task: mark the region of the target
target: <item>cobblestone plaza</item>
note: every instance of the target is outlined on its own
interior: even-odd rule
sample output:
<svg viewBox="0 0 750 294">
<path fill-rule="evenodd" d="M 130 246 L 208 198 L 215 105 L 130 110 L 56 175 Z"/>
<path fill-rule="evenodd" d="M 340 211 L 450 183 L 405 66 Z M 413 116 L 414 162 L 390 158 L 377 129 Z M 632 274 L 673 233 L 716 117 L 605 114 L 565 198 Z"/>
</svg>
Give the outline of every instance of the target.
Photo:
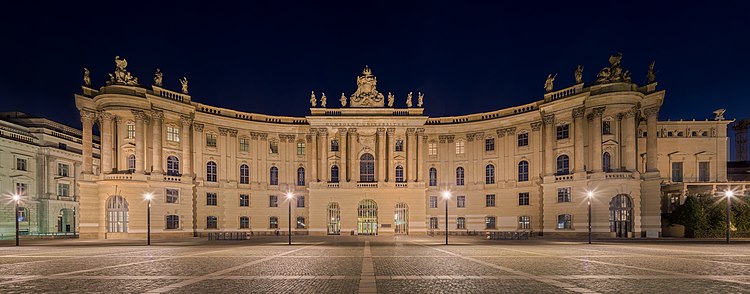
<svg viewBox="0 0 750 294">
<path fill-rule="evenodd" d="M 674 293 L 678 291 L 694 293 L 750 293 L 750 243 L 739 243 L 730 245 L 707 242 L 635 241 L 603 242 L 590 245 L 578 241 L 572 242 L 533 240 L 525 241 L 486 241 L 473 237 L 456 237 L 451 239 L 451 245 L 442 245 L 443 238 L 401 236 L 389 237 L 295 237 L 293 246 L 287 245 L 284 237 L 257 238 L 249 241 L 208 241 L 198 240 L 158 241 L 152 246 L 142 246 L 142 240 L 100 241 L 28 241 L 20 247 L 0 247 L 0 293 L 336 293 L 596 293 Z"/>
</svg>

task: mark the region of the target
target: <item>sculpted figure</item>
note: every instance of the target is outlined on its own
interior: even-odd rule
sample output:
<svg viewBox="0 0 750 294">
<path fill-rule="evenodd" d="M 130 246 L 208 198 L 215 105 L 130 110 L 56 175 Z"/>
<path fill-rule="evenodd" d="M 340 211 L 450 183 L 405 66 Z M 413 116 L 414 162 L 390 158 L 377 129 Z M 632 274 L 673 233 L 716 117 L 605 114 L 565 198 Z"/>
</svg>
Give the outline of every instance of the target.
<svg viewBox="0 0 750 294">
<path fill-rule="evenodd" d="M 583 83 L 582 76 L 583 71 L 583 67 L 580 65 L 579 64 L 574 74 L 574 76 L 576 84 L 578 84 Z"/>
<path fill-rule="evenodd" d="M 361 75 L 357 77 L 357 89 L 350 98 L 350 107 L 383 107 L 385 104 L 385 98 L 383 94 L 377 91 L 377 78 L 372 74 L 372 70 L 366 65 Z"/>
<path fill-rule="evenodd" d="M 344 93 L 343 92 L 341 93 L 340 102 L 342 107 L 346 107 L 347 103 L 347 99 Z"/>
<path fill-rule="evenodd" d="M 163 83 L 163 74 L 158 67 L 154 75 L 154 85 L 159 86 L 161 87 Z"/>
<path fill-rule="evenodd" d="M 122 59 L 118 56 L 115 57 L 116 68 L 114 74 L 110 73 L 110 80 L 106 83 L 109 84 L 138 85 L 138 78 L 134 77 L 131 73 L 126 70 L 128 64 L 125 58 Z"/>
<path fill-rule="evenodd" d="M 182 78 L 178 80 L 180 81 L 182 88 L 182 93 L 187 94 L 188 94 L 188 79 L 185 77 Z"/>
<path fill-rule="evenodd" d="M 630 72 L 622 70 L 621 65 L 622 53 L 618 53 L 618 54 L 610 56 L 609 60 L 610 66 L 604 68 L 598 73 L 596 82 L 600 84 L 602 83 L 619 82 L 631 82 Z"/>
<path fill-rule="evenodd" d="M 85 86 L 90 87 L 91 86 L 90 71 L 86 68 L 84 68 L 84 74 L 83 78 L 84 84 Z"/>
<path fill-rule="evenodd" d="M 324 92 L 322 93 L 321 102 L 321 107 L 326 107 L 327 99 L 327 98 Z"/>
<path fill-rule="evenodd" d="M 393 107 L 394 102 L 395 98 L 393 94 L 390 92 L 388 92 L 388 107 Z"/>
<path fill-rule="evenodd" d="M 418 98 L 417 107 L 422 107 L 423 103 L 424 94 L 420 92 L 418 92 Z"/>
<path fill-rule="evenodd" d="M 557 74 L 554 75 L 550 74 L 549 73 L 544 86 L 546 92 L 548 93 L 552 91 L 553 89 L 553 84 Z"/>
<path fill-rule="evenodd" d="M 311 91 L 311 93 L 310 102 L 312 107 L 316 107 L 317 101 L 316 95 L 315 95 L 314 91 Z"/>
<path fill-rule="evenodd" d="M 654 61 L 649 65 L 647 73 L 647 82 L 650 84 L 655 82 L 655 73 L 654 69 L 655 65 L 655 61 Z"/>
<path fill-rule="evenodd" d="M 411 92 L 409 92 L 407 96 L 406 103 L 407 107 L 411 108 L 412 106 L 412 97 L 413 93 Z"/>
</svg>

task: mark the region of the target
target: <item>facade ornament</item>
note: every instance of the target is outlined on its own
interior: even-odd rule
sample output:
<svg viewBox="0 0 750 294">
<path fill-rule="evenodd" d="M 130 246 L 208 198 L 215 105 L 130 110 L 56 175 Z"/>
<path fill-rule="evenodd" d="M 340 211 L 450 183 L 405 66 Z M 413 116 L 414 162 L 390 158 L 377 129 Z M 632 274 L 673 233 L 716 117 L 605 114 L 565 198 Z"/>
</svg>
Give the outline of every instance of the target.
<svg viewBox="0 0 750 294">
<path fill-rule="evenodd" d="M 342 93 L 340 98 L 340 102 L 342 107 L 346 107 L 347 103 L 347 98 L 343 92 Z"/>
<path fill-rule="evenodd" d="M 260 133 L 258 134 L 260 139 L 260 140 L 265 141 L 267 141 L 268 134 L 266 133 Z"/>
<path fill-rule="evenodd" d="M 550 115 L 545 115 L 543 116 L 543 120 L 544 124 L 549 125 L 550 125 L 554 124 L 555 120 L 555 115 L 553 114 L 548 114 Z"/>
<path fill-rule="evenodd" d="M 163 84 L 163 74 L 159 68 L 157 68 L 155 73 L 154 76 L 154 85 L 157 86 L 161 87 Z"/>
<path fill-rule="evenodd" d="M 407 95 L 406 104 L 407 107 L 410 108 L 412 107 L 412 98 L 413 92 L 409 92 Z"/>
<path fill-rule="evenodd" d="M 395 128 L 387 128 L 386 131 L 387 135 L 390 136 L 394 136 L 395 134 Z"/>
<path fill-rule="evenodd" d="M 455 136 L 453 135 L 447 135 L 446 138 L 447 136 L 446 140 L 447 138 L 447 143 L 453 143 L 455 138 Z"/>
<path fill-rule="evenodd" d="M 193 127 L 196 132 L 203 132 L 204 126 L 204 124 L 200 123 L 195 123 L 194 122 Z"/>
<path fill-rule="evenodd" d="M 192 124 L 193 120 L 192 114 L 190 115 L 182 115 L 180 116 L 180 120 L 183 126 L 188 127 Z"/>
<path fill-rule="evenodd" d="M 187 94 L 188 94 L 188 79 L 185 77 L 184 77 L 180 79 L 179 80 L 181 84 L 182 89 L 182 93 Z"/>
<path fill-rule="evenodd" d="M 230 129 L 228 130 L 230 137 L 237 137 L 238 131 L 239 130 L 234 129 Z"/>
<path fill-rule="evenodd" d="M 390 92 L 388 92 L 388 101 L 387 103 L 388 107 L 393 107 L 394 102 L 395 98 L 393 94 Z"/>
<path fill-rule="evenodd" d="M 97 115 L 97 113 L 93 111 L 82 109 L 80 111 L 81 122 L 92 122 L 96 121 Z"/>
<path fill-rule="evenodd" d="M 636 107 L 634 107 L 629 110 L 623 113 L 625 118 L 634 117 L 638 114 L 638 111 Z"/>
<path fill-rule="evenodd" d="M 512 136 L 515 135 L 516 131 L 516 127 L 505 128 L 505 132 L 508 136 Z"/>
<path fill-rule="evenodd" d="M 350 107 L 383 107 L 385 102 L 383 94 L 378 92 L 376 87 L 377 85 L 377 78 L 372 74 L 372 70 L 366 65 L 361 75 L 357 77 L 357 89 L 354 94 L 350 98 Z"/>
<path fill-rule="evenodd" d="M 416 131 L 416 135 L 420 136 L 423 135 L 424 135 L 425 129 L 423 128 L 417 128 Z"/>
<path fill-rule="evenodd" d="M 376 132 L 381 135 L 385 133 L 386 129 L 384 128 L 378 128 L 377 127 Z"/>
<path fill-rule="evenodd" d="M 583 76 L 583 70 L 584 68 L 580 65 L 578 65 L 577 68 L 574 73 L 574 76 L 576 84 L 580 84 L 583 83 L 582 74 Z"/>
<path fill-rule="evenodd" d="M 618 53 L 617 55 L 612 55 L 609 59 L 610 66 L 604 68 L 598 73 L 596 83 L 598 84 L 618 82 L 631 82 L 630 73 L 629 71 L 622 71 L 621 65 L 622 53 Z"/>
<path fill-rule="evenodd" d="M 655 61 L 652 61 L 649 66 L 647 72 L 647 83 L 650 84 L 655 82 L 656 73 L 654 69 L 655 65 Z"/>
<path fill-rule="evenodd" d="M 253 140 L 257 140 L 259 136 L 259 133 L 255 132 L 250 132 L 250 138 Z"/>
<path fill-rule="evenodd" d="M 651 107 L 643 109 L 643 116 L 647 118 L 653 116 L 657 116 L 658 118 L 659 107 L 655 106 L 653 107 Z"/>
<path fill-rule="evenodd" d="M 312 141 L 312 135 L 308 134 L 304 137 L 306 138 L 306 143 L 311 143 Z"/>
<path fill-rule="evenodd" d="M 466 134 L 467 143 L 468 142 L 473 142 L 475 137 L 475 133 L 470 133 Z"/>
<path fill-rule="evenodd" d="M 321 107 L 324 107 L 325 109 L 327 102 L 327 98 L 324 92 L 322 93 L 321 102 Z"/>
<path fill-rule="evenodd" d="M 83 76 L 84 86 L 89 87 L 91 86 L 90 72 L 89 69 L 84 67 L 84 74 Z"/>
<path fill-rule="evenodd" d="M 317 105 L 317 99 L 315 94 L 314 91 L 311 91 L 310 101 L 311 105 L 311 107 L 316 107 Z"/>
<path fill-rule="evenodd" d="M 423 106 L 423 102 L 424 94 L 422 92 L 418 92 L 418 96 L 417 107 L 421 108 Z"/>
<path fill-rule="evenodd" d="M 136 121 L 147 121 L 147 117 L 144 111 L 138 110 L 131 110 L 132 113 Z"/>
<path fill-rule="evenodd" d="M 572 117 L 575 118 L 582 118 L 584 115 L 585 111 L 585 107 L 581 106 L 583 107 L 578 107 L 573 109 L 572 113 Z"/>
<path fill-rule="evenodd" d="M 107 83 L 107 85 L 119 84 L 133 86 L 138 85 L 138 78 L 133 76 L 131 73 L 126 70 L 128 64 L 125 58 L 122 59 L 118 56 L 115 57 L 116 68 L 114 74 L 110 73 L 109 75 L 110 79 Z"/>
<path fill-rule="evenodd" d="M 602 117 L 604 110 L 605 112 L 606 107 L 596 107 L 592 109 L 588 116 L 588 119 L 591 120 Z"/>
<path fill-rule="evenodd" d="M 726 110 L 727 109 L 718 109 L 713 112 L 713 113 L 715 116 L 714 120 L 719 121 L 725 120 L 724 119 L 724 114 Z"/>
<path fill-rule="evenodd" d="M 409 136 L 414 135 L 416 130 L 415 128 L 407 128 L 406 130 L 406 134 Z"/>
<path fill-rule="evenodd" d="M 548 74 L 548 76 L 545 82 L 544 88 L 547 93 L 552 92 L 554 84 L 554 81 L 557 75 L 556 73 L 554 76 L 552 74 Z"/>
<path fill-rule="evenodd" d="M 539 131 L 541 129 L 542 123 L 541 121 L 536 121 L 538 122 L 533 122 L 530 124 L 532 129 L 532 131 Z"/>
<path fill-rule="evenodd" d="M 497 136 L 501 138 L 505 136 L 505 129 L 497 129 L 496 132 Z"/>
<path fill-rule="evenodd" d="M 151 115 L 153 120 L 161 122 L 163 122 L 164 116 L 164 115 L 163 111 L 159 110 L 152 110 L 152 114 Z"/>
<path fill-rule="evenodd" d="M 229 130 L 230 129 L 226 128 L 218 127 L 220 135 L 225 136 L 228 134 Z"/>
<path fill-rule="evenodd" d="M 347 133 L 347 129 L 345 128 L 339 128 L 338 130 L 339 136 L 343 138 Z"/>
<path fill-rule="evenodd" d="M 115 115 L 105 111 L 101 111 L 98 113 L 98 117 L 100 121 L 113 120 L 111 119 L 115 118 Z"/>
</svg>

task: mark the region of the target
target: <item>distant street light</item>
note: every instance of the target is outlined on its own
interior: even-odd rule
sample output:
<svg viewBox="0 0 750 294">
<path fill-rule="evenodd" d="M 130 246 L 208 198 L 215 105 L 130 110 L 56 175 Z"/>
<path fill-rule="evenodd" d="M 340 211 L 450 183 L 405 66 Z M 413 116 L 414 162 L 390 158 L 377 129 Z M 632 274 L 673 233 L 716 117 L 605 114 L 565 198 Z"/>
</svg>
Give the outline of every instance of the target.
<svg viewBox="0 0 750 294">
<path fill-rule="evenodd" d="M 734 195 L 734 193 L 732 190 L 728 190 L 724 192 L 727 199 L 726 214 L 726 243 L 730 245 L 731 229 L 731 199 Z"/>
<path fill-rule="evenodd" d="M 145 195 L 144 193 L 144 198 L 148 201 L 147 212 L 147 245 L 151 246 L 151 235 L 150 237 L 151 231 L 151 202 L 153 198 L 153 194 L 151 193 L 146 193 Z"/>
<path fill-rule="evenodd" d="M 450 191 L 443 191 L 442 194 L 443 198 L 445 202 L 445 245 L 448 245 L 448 232 L 449 234 L 448 227 L 448 201 L 450 200 L 451 196 L 451 195 Z"/>
<path fill-rule="evenodd" d="M 288 205 L 288 245 L 292 245 L 291 234 L 291 219 L 292 221 L 291 214 L 291 203 L 294 198 L 294 195 L 290 192 L 286 194 Z"/>
<path fill-rule="evenodd" d="M 12 198 L 15 204 L 15 244 L 16 246 L 20 246 L 19 235 L 19 207 L 21 196 L 17 194 L 12 194 Z"/>
<path fill-rule="evenodd" d="M 588 244 L 592 244 L 592 211 L 591 204 L 594 194 L 592 191 L 588 191 L 590 192 L 587 192 L 588 201 Z"/>
</svg>

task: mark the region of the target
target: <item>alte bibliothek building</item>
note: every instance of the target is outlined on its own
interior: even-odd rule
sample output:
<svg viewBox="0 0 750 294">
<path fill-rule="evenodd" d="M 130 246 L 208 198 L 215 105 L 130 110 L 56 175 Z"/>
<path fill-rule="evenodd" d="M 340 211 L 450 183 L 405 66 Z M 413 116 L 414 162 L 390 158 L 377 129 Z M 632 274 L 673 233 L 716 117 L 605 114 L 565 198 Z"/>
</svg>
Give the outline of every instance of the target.
<svg viewBox="0 0 750 294">
<path fill-rule="evenodd" d="M 728 120 L 721 118 L 703 121 L 657 121 L 666 91 L 657 90 L 652 63 L 645 86 L 632 83 L 629 72 L 622 69 L 619 54 L 609 58 L 610 65 L 600 71 L 594 84 L 583 83 L 581 67 L 575 73 L 576 85 L 553 91 L 554 76 L 548 76 L 543 99 L 508 109 L 453 117 L 428 117 L 423 114 L 423 93 L 406 95 L 406 108 L 394 107 L 394 94 L 379 92 L 376 78 L 367 66 L 358 78 L 356 91 L 347 97 L 343 92 L 335 108 L 325 95 L 310 95 L 310 115 L 303 117 L 273 116 L 214 107 L 193 101 L 188 92 L 188 80 L 183 77 L 181 93 L 162 88 L 162 73 L 157 69 L 152 87 L 143 87 L 127 69 L 127 61 L 116 57 L 117 67 L 104 87 L 92 88 L 87 69 L 82 93 L 74 96 L 82 121 L 82 177 L 78 181 L 80 234 L 82 238 L 144 237 L 146 230 L 146 193 L 152 193 L 152 233 L 156 236 L 192 236 L 214 231 L 272 234 L 286 231 L 289 202 L 294 234 L 422 234 L 446 229 L 442 191 L 450 191 L 448 229 L 458 234 L 474 231 L 531 231 L 548 235 L 587 234 L 587 191 L 592 191 L 593 231 L 598 236 L 631 237 L 659 237 L 662 232 L 661 213 L 680 202 L 689 191 L 711 192 L 728 185 L 726 173 Z M 92 128 L 99 128 L 100 149 L 94 147 Z"/>
</svg>

